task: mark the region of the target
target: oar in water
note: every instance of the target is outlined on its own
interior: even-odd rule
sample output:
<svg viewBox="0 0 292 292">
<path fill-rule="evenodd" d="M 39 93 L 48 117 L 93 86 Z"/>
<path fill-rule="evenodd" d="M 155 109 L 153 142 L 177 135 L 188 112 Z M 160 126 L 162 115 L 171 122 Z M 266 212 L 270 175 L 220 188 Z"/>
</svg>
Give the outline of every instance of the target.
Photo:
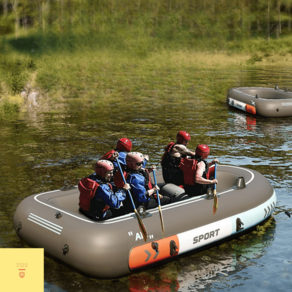
<svg viewBox="0 0 292 292">
<path fill-rule="evenodd" d="M 133 200 L 132 196 L 130 192 L 130 190 L 127 190 L 129 196 L 134 210 L 136 216 L 139 224 L 139 227 L 143 236 L 145 242 L 147 242 L 147 238 L 148 234 L 147 233 L 146 228 L 138 212 L 137 211 L 136 207 Z M 124 176 L 119 162 L 117 158 L 116 160 L 117 164 L 118 164 L 119 170 L 123 179 L 124 183 L 125 185 L 126 183 L 126 181 Z"/>
<path fill-rule="evenodd" d="M 216 182 L 214 185 L 214 194 L 213 209 L 213 214 L 214 216 L 218 208 L 218 197 L 216 193 Z M 215 163 L 214 179 L 215 178 L 216 180 L 217 170 L 217 163 Z"/>
<path fill-rule="evenodd" d="M 161 206 L 161 204 L 158 190 L 156 190 L 157 195 L 158 205 L 160 218 L 162 230 L 163 239 L 164 237 L 164 225 L 162 213 Z M 153 170 L 153 174 L 155 185 L 157 185 L 156 177 L 155 172 L 155 170 Z"/>
</svg>

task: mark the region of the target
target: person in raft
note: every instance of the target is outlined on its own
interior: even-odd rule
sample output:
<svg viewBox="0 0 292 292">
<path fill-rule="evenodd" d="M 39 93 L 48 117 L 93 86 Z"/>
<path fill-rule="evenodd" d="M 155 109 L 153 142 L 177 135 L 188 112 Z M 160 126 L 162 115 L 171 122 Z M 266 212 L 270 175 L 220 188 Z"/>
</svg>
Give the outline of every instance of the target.
<svg viewBox="0 0 292 292">
<path fill-rule="evenodd" d="M 130 185 L 126 183 L 122 189 L 118 189 L 111 181 L 112 180 L 114 167 L 113 163 L 107 160 L 100 160 L 96 162 L 95 169 L 95 173 L 86 178 L 84 178 L 78 183 L 78 187 L 80 192 L 79 201 L 79 211 L 86 216 L 96 221 L 103 220 L 115 217 L 126 214 L 126 210 L 121 206 L 126 197 L 126 191 L 130 189 Z"/>
<path fill-rule="evenodd" d="M 124 184 L 121 176 L 119 170 L 118 165 L 116 160 L 118 160 L 123 171 L 125 171 L 126 165 L 126 156 L 132 149 L 132 143 L 130 139 L 126 138 L 120 138 L 117 143 L 115 149 L 108 152 L 99 159 L 101 160 L 105 160 L 103 159 L 109 160 L 113 163 L 114 167 L 114 173 L 113 180 L 115 184 L 118 188 L 122 188 Z M 144 155 L 144 158 L 142 167 L 145 168 L 147 163 L 149 159 L 148 155 Z"/>
<path fill-rule="evenodd" d="M 162 172 L 165 183 L 172 183 L 179 186 L 183 184 L 183 173 L 179 166 L 182 158 L 184 158 L 188 156 L 193 157 L 195 156 L 195 152 L 191 151 L 186 147 L 188 143 L 191 138 L 190 134 L 184 131 L 178 131 L 176 138 L 177 139 L 176 143 L 171 142 L 165 147 L 165 151 L 163 155 L 161 163 L 162 167 Z"/>
<path fill-rule="evenodd" d="M 130 139 L 126 138 L 120 138 L 117 143 L 115 149 L 108 152 L 99 159 L 105 159 L 109 160 L 114 164 L 115 170 L 118 169 L 118 165 L 117 164 L 116 159 L 118 159 L 121 165 L 121 166 L 123 170 L 126 166 L 126 162 L 125 160 L 127 153 L 131 151 L 132 147 L 132 143 Z"/>
<path fill-rule="evenodd" d="M 127 164 L 125 179 L 132 189 L 130 190 L 136 209 L 141 205 L 148 209 L 154 208 L 158 206 L 157 195 L 157 191 L 164 187 L 165 183 L 156 185 L 153 188 L 149 174 L 157 167 L 154 165 L 147 169 L 142 167 L 144 159 L 144 155 L 138 152 L 129 152 L 126 157 L 126 166 Z M 133 208 L 129 197 L 122 203 L 127 207 L 128 212 L 132 212 Z M 161 205 L 164 205 L 170 203 L 170 198 L 159 194 L 160 198 Z"/>
<path fill-rule="evenodd" d="M 192 158 L 182 158 L 179 166 L 182 170 L 184 175 L 184 182 L 183 187 L 188 195 L 190 197 L 195 196 L 199 196 L 207 193 L 207 188 L 213 188 L 214 184 L 218 184 L 218 180 L 214 178 L 214 172 L 215 168 L 213 164 L 220 162 L 216 159 L 209 163 L 206 160 L 210 152 L 210 148 L 207 145 L 201 144 L 196 147 L 196 155 Z"/>
</svg>

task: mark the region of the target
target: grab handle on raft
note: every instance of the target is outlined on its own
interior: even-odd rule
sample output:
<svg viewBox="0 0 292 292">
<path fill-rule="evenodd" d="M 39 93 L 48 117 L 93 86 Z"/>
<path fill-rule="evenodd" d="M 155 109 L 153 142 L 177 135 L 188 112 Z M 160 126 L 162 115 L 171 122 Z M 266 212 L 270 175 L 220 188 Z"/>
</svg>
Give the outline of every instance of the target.
<svg viewBox="0 0 292 292">
<path fill-rule="evenodd" d="M 164 237 L 164 233 L 165 235 L 164 229 L 164 225 L 162 213 L 161 206 L 161 204 L 158 190 L 156 190 L 158 205 L 160 218 L 162 231 L 163 239 Z M 156 177 L 154 168 L 153 170 L 153 174 L 155 185 L 157 185 Z"/>
<path fill-rule="evenodd" d="M 133 200 L 132 196 L 130 192 L 130 190 L 127 190 L 129 196 L 134 210 L 136 216 L 138 221 L 139 227 L 143 236 L 145 242 L 147 242 L 147 238 L 148 234 L 147 233 L 146 228 L 138 212 L 137 211 L 136 207 Z M 126 184 L 126 181 L 118 159 L 116 159 L 117 165 L 118 163 L 119 170 L 121 174 L 124 184 Z"/>
<path fill-rule="evenodd" d="M 213 214 L 214 216 L 218 208 L 218 197 L 216 191 L 216 182 L 214 185 L 214 194 L 213 209 Z M 215 163 L 214 177 L 216 180 L 217 172 L 217 163 Z"/>
</svg>

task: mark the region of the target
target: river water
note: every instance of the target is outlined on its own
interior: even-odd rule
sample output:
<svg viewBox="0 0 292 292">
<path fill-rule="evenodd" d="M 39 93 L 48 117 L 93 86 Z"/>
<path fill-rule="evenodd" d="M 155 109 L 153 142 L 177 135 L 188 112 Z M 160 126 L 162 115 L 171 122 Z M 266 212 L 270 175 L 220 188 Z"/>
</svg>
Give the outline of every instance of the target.
<svg viewBox="0 0 292 292">
<path fill-rule="evenodd" d="M 274 214 L 261 231 L 255 231 L 206 250 L 188 255 L 166 264 L 118 279 L 106 280 L 89 278 L 49 258 L 45 258 L 45 291 L 218 291 L 245 291 L 253 289 L 260 291 L 290 291 L 292 276 L 291 242 L 292 238 L 292 219 L 283 212 L 288 211 L 292 213 L 292 168 L 291 164 L 292 148 L 292 118 L 271 119 L 251 116 L 237 110 L 229 108 L 226 104 L 226 94 L 229 87 L 246 86 L 285 87 L 292 88 L 291 67 L 263 67 L 258 68 L 218 72 L 192 72 L 193 76 L 188 87 L 176 92 L 165 79 L 165 95 L 163 99 L 153 97 L 150 92 L 147 97 L 128 98 L 126 103 L 121 99 L 114 104 L 90 107 L 70 100 L 53 111 L 43 111 L 31 109 L 20 115 L 18 120 L 0 123 L 0 168 L 1 172 L 0 205 L 0 217 L 1 223 L 0 248 L 13 248 L 24 247 L 14 231 L 13 222 L 13 214 L 18 204 L 29 195 L 61 188 L 65 184 L 77 184 L 78 180 L 91 173 L 93 162 L 106 152 L 114 148 L 117 140 L 122 137 L 129 137 L 133 142 L 133 150 L 142 152 L 150 156 L 150 163 L 158 166 L 165 146 L 174 139 L 178 130 L 185 130 L 191 134 L 190 149 L 195 149 L 197 144 L 208 144 L 212 150 L 208 159 L 218 158 L 221 164 L 234 165 L 255 169 L 266 176 L 276 191 L 278 201 Z"/>
</svg>

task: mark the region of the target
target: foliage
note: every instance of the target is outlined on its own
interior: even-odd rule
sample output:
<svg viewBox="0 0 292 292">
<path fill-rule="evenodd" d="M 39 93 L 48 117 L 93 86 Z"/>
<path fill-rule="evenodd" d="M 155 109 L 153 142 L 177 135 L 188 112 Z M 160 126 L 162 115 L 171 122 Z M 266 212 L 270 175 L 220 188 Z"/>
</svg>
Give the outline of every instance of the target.
<svg viewBox="0 0 292 292">
<path fill-rule="evenodd" d="M 54 1 L 44 0 L 36 1 L 19 0 L 11 1 L 9 5 L 2 4 L 3 12 L 0 18 L 0 28 L 3 27 L 0 32 L 3 35 L 13 31 L 18 39 L 20 30 L 39 30 L 44 34 L 51 30 L 60 34 L 66 34 L 71 31 L 75 31 L 81 28 L 94 33 L 102 33 L 110 30 L 114 32 L 121 28 L 129 28 L 136 27 L 144 34 L 155 38 L 172 40 L 187 37 L 195 42 L 199 38 L 217 38 L 219 34 L 221 39 L 230 40 L 257 37 L 265 38 L 291 34 L 291 11 L 292 5 L 291 0 L 282 1 L 276 0 L 236 0 L 220 0 L 216 1 L 210 0 L 200 1 L 178 0 L 142 0 L 138 1 L 126 0 L 95 1 L 65 0 Z"/>
<path fill-rule="evenodd" d="M 253 65 L 257 62 L 261 62 L 263 58 L 256 53 L 254 53 L 251 57 L 251 58 L 246 61 L 247 65 Z"/>
<path fill-rule="evenodd" d="M 33 60 L 28 58 L 24 58 L 24 59 L 16 57 L 13 57 L 8 59 L 3 57 L 4 58 L 0 58 L 0 74 L 1 80 L 5 82 L 5 83 L 13 94 L 19 93 L 19 92 L 23 90 L 26 82 L 29 78 L 29 73 L 35 70 L 36 66 Z"/>
<path fill-rule="evenodd" d="M 5 15 L 0 13 L 0 24 L 9 19 L 7 26 L 11 25 L 11 31 L 15 34 L 8 34 L 1 30 L 0 49 L 3 54 L 0 57 L 0 93 L 18 94 L 34 78 L 34 84 L 43 92 L 48 92 L 53 103 L 64 98 L 74 98 L 78 102 L 83 99 L 95 103 L 91 106 L 99 108 L 119 98 L 127 100 L 134 96 L 138 103 L 140 97 L 155 96 L 165 103 L 165 76 L 171 75 L 172 84 L 167 84 L 174 92 L 189 89 L 192 95 L 202 88 L 213 88 L 208 84 L 204 84 L 203 76 L 199 81 L 200 88 L 190 85 L 193 71 L 197 68 L 210 68 L 216 70 L 232 66 L 254 65 L 273 58 L 275 54 L 285 57 L 286 62 L 290 58 L 292 41 L 289 28 L 291 1 L 283 1 L 279 11 L 276 0 L 269 0 L 270 6 L 263 0 L 252 1 L 248 0 L 239 1 L 219 0 L 193 1 L 181 0 L 133 1 L 127 0 L 93 1 L 67 0 L 51 1 L 47 0 L 33 1 L 11 1 Z M 226 85 L 223 81 L 219 88 L 209 90 L 210 100 L 216 100 L 216 95 L 225 94 Z M 267 21 L 267 13 L 269 7 L 269 25 Z M 281 16 L 281 22 L 278 21 L 278 11 Z M 267 42 L 268 31 L 270 38 Z"/>
<path fill-rule="evenodd" d="M 20 105 L 16 103 L 12 103 L 6 100 L 0 103 L 0 121 L 3 120 L 13 120 L 16 118 L 17 118 L 20 108 Z"/>
</svg>

